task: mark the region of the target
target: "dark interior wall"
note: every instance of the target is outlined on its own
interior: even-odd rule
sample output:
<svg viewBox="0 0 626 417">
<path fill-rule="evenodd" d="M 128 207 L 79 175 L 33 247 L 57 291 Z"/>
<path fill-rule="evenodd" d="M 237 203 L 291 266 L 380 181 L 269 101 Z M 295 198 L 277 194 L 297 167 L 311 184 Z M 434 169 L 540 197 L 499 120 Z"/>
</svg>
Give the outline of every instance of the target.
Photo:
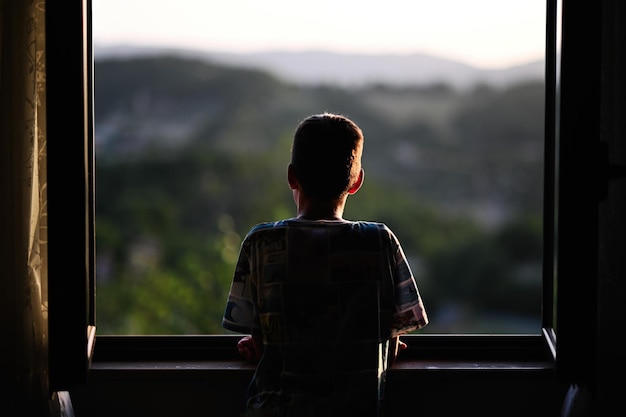
<svg viewBox="0 0 626 417">
<path fill-rule="evenodd" d="M 503 370 L 482 372 L 464 371 L 425 370 L 416 372 L 389 372 L 386 405 L 389 416 L 418 417 L 436 416 L 440 417 L 470 415 L 485 417 L 558 417 L 566 389 L 556 380 L 553 371 L 529 371 L 521 374 Z M 161 416 L 205 417 L 209 416 L 238 417 L 243 394 L 252 373 L 231 371 L 220 373 L 195 372 L 173 378 L 164 373 L 154 372 L 150 375 L 126 374 L 114 378 L 94 375 L 89 383 L 72 391 L 71 396 L 76 417 L 128 417 Z"/>
<path fill-rule="evenodd" d="M 465 371 L 436 371 L 405 375 L 390 373 L 389 378 L 389 388 L 386 396 L 388 416 L 442 416 L 520 417 L 524 416 L 543 417 L 558 417 L 560 412 L 565 389 L 555 378 L 551 371 L 525 372 L 500 370 L 483 372 Z"/>
<path fill-rule="evenodd" d="M 600 139 L 608 145 L 608 170 L 613 179 L 609 181 L 607 197 L 599 206 L 599 259 L 597 367 L 598 401 L 605 410 L 624 410 L 624 376 L 626 369 L 624 358 L 621 329 L 626 321 L 626 176 L 626 108 L 624 104 L 626 97 L 626 2 L 614 0 L 603 2 L 602 90 L 601 130 Z"/>
</svg>

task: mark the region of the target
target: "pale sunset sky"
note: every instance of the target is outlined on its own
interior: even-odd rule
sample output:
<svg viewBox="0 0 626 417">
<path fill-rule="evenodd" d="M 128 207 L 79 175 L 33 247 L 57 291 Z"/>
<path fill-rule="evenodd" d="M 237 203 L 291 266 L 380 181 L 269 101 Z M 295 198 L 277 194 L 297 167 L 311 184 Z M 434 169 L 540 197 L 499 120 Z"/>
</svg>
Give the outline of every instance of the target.
<svg viewBox="0 0 626 417">
<path fill-rule="evenodd" d="M 95 45 L 118 45 L 159 46 L 227 52 L 318 49 L 338 52 L 399 54 L 424 53 L 456 60 L 483 68 L 499 68 L 544 58 L 546 0 L 328 0 L 308 1 L 286 0 L 225 0 L 219 1 L 197 0 L 93 0 L 93 36 Z"/>
</svg>

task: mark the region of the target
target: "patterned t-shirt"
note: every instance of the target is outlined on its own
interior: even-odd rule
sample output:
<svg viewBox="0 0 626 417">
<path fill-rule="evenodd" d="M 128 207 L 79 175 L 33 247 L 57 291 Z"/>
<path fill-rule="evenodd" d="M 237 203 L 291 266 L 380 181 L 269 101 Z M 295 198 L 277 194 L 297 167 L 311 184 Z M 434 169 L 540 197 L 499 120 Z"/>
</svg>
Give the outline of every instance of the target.
<svg viewBox="0 0 626 417">
<path fill-rule="evenodd" d="M 417 286 L 398 239 L 385 224 L 372 222 L 328 221 L 288 220 L 259 224 L 251 229 L 242 243 L 223 319 L 223 328 L 246 334 L 262 330 L 264 352 L 251 383 L 246 407 L 248 416 L 377 416 L 383 392 L 390 338 L 421 328 L 427 324 L 428 320 Z"/>
</svg>

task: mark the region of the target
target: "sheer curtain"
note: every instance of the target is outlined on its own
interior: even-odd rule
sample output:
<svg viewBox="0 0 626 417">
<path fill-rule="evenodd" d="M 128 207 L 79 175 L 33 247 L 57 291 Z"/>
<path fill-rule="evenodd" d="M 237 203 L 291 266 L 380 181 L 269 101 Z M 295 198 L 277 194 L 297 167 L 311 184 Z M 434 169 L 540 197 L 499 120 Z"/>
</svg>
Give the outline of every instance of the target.
<svg viewBox="0 0 626 417">
<path fill-rule="evenodd" d="M 50 394 L 48 387 L 48 318 L 47 311 L 48 277 L 47 273 L 46 110 L 45 25 L 45 0 L 0 0 L 0 317 L 0 366 L 3 390 L 1 395 L 0 414 L 15 416 L 72 416 L 73 412 L 68 392 Z"/>
</svg>

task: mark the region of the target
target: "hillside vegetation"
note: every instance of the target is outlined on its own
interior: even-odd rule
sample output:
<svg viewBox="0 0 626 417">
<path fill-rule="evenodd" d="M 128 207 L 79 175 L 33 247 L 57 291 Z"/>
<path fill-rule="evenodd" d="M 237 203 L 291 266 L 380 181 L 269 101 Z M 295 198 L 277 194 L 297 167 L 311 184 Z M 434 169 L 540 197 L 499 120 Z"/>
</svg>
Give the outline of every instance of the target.
<svg viewBox="0 0 626 417">
<path fill-rule="evenodd" d="M 348 115 L 363 128 L 366 140 L 364 156 L 365 184 L 348 202 L 345 218 L 384 221 L 397 233 L 409 257 L 431 317 L 428 331 L 498 332 L 539 331 L 541 282 L 541 224 L 543 168 L 543 82 L 534 80 L 502 88 L 479 85 L 468 91 L 458 91 L 444 84 L 402 87 L 381 84 L 349 89 L 329 85 L 307 86 L 290 84 L 262 71 L 225 66 L 188 58 L 165 56 L 98 60 L 95 69 L 98 325 L 99 333 L 136 334 L 225 333 L 219 325 L 241 238 L 254 223 L 293 216 L 296 211 L 285 178 L 293 129 L 308 114 L 330 111 Z"/>
</svg>

